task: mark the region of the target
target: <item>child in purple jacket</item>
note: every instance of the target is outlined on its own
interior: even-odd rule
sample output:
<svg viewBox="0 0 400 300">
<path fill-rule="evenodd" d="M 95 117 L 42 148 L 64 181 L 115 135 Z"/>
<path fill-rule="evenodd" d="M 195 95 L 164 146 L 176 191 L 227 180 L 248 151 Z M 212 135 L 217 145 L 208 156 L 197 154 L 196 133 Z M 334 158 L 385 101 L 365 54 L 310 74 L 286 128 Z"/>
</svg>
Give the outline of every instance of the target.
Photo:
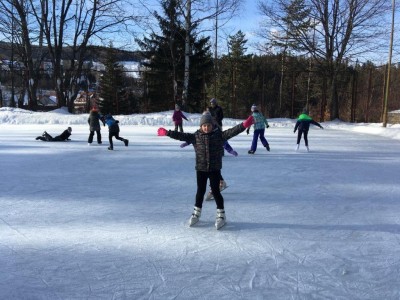
<svg viewBox="0 0 400 300">
<path fill-rule="evenodd" d="M 175 110 L 173 115 L 172 118 L 175 125 L 175 131 L 178 131 L 178 126 L 179 128 L 180 132 L 183 132 L 183 119 L 188 120 L 184 115 L 180 109 L 180 107 L 177 103 L 175 106 Z"/>
</svg>

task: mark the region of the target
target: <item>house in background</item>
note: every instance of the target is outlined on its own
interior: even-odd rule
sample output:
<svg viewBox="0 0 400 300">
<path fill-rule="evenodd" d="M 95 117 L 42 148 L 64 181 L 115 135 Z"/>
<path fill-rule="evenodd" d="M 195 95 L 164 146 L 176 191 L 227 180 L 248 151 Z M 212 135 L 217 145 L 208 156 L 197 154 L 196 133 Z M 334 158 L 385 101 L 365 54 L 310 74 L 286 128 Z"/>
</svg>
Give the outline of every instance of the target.
<svg viewBox="0 0 400 300">
<path fill-rule="evenodd" d="M 51 107 L 55 108 L 57 105 L 57 99 L 55 91 L 49 91 L 48 93 L 44 94 L 40 94 L 38 97 L 38 106 L 47 107 Z"/>
<path fill-rule="evenodd" d="M 93 108 L 97 107 L 97 96 L 96 92 L 89 91 L 89 92 L 84 91 L 80 91 L 74 101 L 74 113 L 78 114 L 81 113 L 87 113 L 89 112 L 91 108 Z"/>
<path fill-rule="evenodd" d="M 400 110 L 398 110 L 394 111 L 388 112 L 388 123 L 391 124 L 400 124 Z"/>
</svg>

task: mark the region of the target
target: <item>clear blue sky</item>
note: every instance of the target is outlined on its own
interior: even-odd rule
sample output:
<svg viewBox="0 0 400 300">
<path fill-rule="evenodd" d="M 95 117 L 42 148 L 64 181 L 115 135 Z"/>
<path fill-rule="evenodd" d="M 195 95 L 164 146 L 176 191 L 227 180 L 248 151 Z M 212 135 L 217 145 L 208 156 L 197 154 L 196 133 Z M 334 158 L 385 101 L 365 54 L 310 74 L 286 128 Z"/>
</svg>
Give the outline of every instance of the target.
<svg viewBox="0 0 400 300">
<path fill-rule="evenodd" d="M 256 32 L 259 30 L 259 26 L 262 19 L 263 18 L 257 7 L 257 0 L 243 0 L 243 4 L 237 16 L 231 20 L 221 28 L 218 33 L 218 54 L 226 53 L 227 49 L 227 36 L 236 34 L 239 29 L 246 34 L 248 53 L 258 53 L 256 43 L 262 41 L 256 36 Z M 146 3 L 146 5 L 150 11 L 159 10 L 159 0 L 141 0 Z M 382 64 L 387 62 L 387 51 L 385 48 L 383 52 L 377 55 L 379 59 L 371 59 L 375 61 L 379 60 Z M 399 51 L 394 51 L 393 56 L 393 61 L 398 62 L 399 60 Z M 214 47 L 215 33 L 211 31 L 204 34 L 210 35 Z M 209 29 L 213 28 L 214 22 L 213 20 L 211 24 L 203 24 Z M 395 34 L 395 49 L 397 49 L 396 42 L 398 39 Z M 385 22 L 382 22 L 388 25 L 389 21 Z M 134 42 L 130 43 L 133 47 Z M 385 43 L 389 41 L 385 39 Z"/>
<path fill-rule="evenodd" d="M 240 30 L 245 33 L 248 40 L 247 44 L 249 52 L 254 52 L 256 51 L 252 45 L 258 40 L 255 35 L 256 31 L 258 30 L 260 21 L 261 21 L 262 17 L 258 11 L 257 6 L 257 0 L 244 0 L 243 10 L 241 9 L 238 16 L 231 20 L 224 30 L 227 32 L 231 31 L 230 35 L 233 34 Z"/>
<path fill-rule="evenodd" d="M 257 0 L 243 0 L 243 5 L 239 12 L 237 16 L 231 20 L 221 28 L 220 27 L 218 44 L 219 52 L 224 52 L 226 48 L 226 39 L 228 35 L 232 35 L 236 33 L 240 30 L 245 33 L 248 40 L 247 46 L 249 52 L 254 52 L 256 51 L 252 45 L 256 42 L 255 32 L 258 27 L 259 21 L 261 17 L 257 10 Z M 150 11 L 159 10 L 159 0 L 147 0 L 145 2 L 148 10 Z M 213 31 L 208 33 L 211 37 L 214 43 L 214 35 Z M 213 24 L 210 24 L 209 28 L 212 28 Z"/>
</svg>

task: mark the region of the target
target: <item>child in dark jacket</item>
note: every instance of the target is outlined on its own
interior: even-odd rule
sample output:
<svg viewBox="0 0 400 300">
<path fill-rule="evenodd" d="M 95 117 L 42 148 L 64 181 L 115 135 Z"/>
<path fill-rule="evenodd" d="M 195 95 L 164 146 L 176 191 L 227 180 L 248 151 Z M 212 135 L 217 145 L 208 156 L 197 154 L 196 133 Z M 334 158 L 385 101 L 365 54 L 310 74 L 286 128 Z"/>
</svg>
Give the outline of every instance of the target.
<svg viewBox="0 0 400 300">
<path fill-rule="evenodd" d="M 97 138 L 97 142 L 98 144 L 102 144 L 101 135 L 101 130 L 100 121 L 102 121 L 104 126 L 104 122 L 101 115 L 99 113 L 97 109 L 93 108 L 90 112 L 88 119 L 89 128 L 90 132 L 88 139 L 88 143 L 90 146 L 93 141 L 94 134 L 96 131 Z"/>
<path fill-rule="evenodd" d="M 175 110 L 172 117 L 173 121 L 175 125 L 175 131 L 178 131 L 178 126 L 181 133 L 182 131 L 183 133 L 183 119 L 188 120 L 185 115 L 184 115 L 180 109 L 180 107 L 177 103 L 175 106 Z"/>
<path fill-rule="evenodd" d="M 201 215 L 202 206 L 207 185 L 207 180 L 210 179 L 210 184 L 217 207 L 217 213 L 215 225 L 216 229 L 220 229 L 226 222 L 224 207 L 224 201 L 219 188 L 221 168 L 222 168 L 223 145 L 225 141 L 237 135 L 253 124 L 254 120 L 252 115 L 242 123 L 224 131 L 214 128 L 212 118 L 210 114 L 206 114 L 201 117 L 200 124 L 200 129 L 193 133 L 183 133 L 175 131 L 168 131 L 164 128 L 158 128 L 158 136 L 168 136 L 174 139 L 191 143 L 194 147 L 196 155 L 196 165 L 195 165 L 197 180 L 197 189 L 195 205 L 193 213 L 189 221 L 189 227 L 197 223 Z"/>
<path fill-rule="evenodd" d="M 220 127 L 222 130 L 222 121 L 224 118 L 223 110 L 218 104 L 216 99 L 214 98 L 213 97 L 210 101 L 210 105 L 208 108 L 208 110 L 211 114 L 217 123 Z"/>
<path fill-rule="evenodd" d="M 308 114 L 308 110 L 305 108 L 298 118 L 296 124 L 295 123 L 294 133 L 298 130 L 297 143 L 296 148 L 296 152 L 299 148 L 299 146 L 302 135 L 303 135 L 307 151 L 309 151 L 308 142 L 308 133 L 310 125 L 311 124 L 315 125 L 323 129 L 323 127 L 317 122 L 312 119 Z"/>
<path fill-rule="evenodd" d="M 112 138 L 115 137 L 116 139 L 124 142 L 125 146 L 128 146 L 129 140 L 123 138 L 119 136 L 119 131 L 120 131 L 118 123 L 119 123 L 119 121 L 114 119 L 111 114 L 107 114 L 105 118 L 105 124 L 108 126 L 109 130 L 109 141 L 110 147 L 109 145 L 108 150 L 113 150 L 113 143 Z"/>
<path fill-rule="evenodd" d="M 69 127 L 65 130 L 59 135 L 53 138 L 52 136 L 45 131 L 44 132 L 41 136 L 36 137 L 36 140 L 49 141 L 53 142 L 56 141 L 67 141 L 71 140 L 69 138 L 71 135 L 72 129 L 73 128 Z"/>
<path fill-rule="evenodd" d="M 235 157 L 238 156 L 238 153 L 231 147 L 227 141 L 225 141 L 223 146 L 225 150 L 226 150 L 231 154 L 235 156 Z M 213 124 L 213 130 L 221 130 L 221 129 L 209 111 L 205 111 L 204 110 L 203 115 L 209 114 L 212 118 Z M 221 193 L 226 187 L 227 189 L 227 185 L 221 173 L 220 174 L 220 183 L 219 188 Z M 205 198 L 205 200 L 212 200 L 213 198 L 212 189 L 211 191 L 211 188 L 209 192 Z M 190 142 L 185 142 L 180 145 L 181 148 L 187 147 L 186 146 L 190 145 Z"/>
</svg>

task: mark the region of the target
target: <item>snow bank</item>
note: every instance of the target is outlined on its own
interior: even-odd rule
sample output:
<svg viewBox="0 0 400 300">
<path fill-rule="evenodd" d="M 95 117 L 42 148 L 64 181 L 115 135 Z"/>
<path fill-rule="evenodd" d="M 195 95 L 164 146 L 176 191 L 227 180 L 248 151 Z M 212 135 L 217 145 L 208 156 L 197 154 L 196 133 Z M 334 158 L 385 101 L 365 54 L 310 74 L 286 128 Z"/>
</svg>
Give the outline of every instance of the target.
<svg viewBox="0 0 400 300">
<path fill-rule="evenodd" d="M 69 113 L 65 107 L 48 112 L 34 112 L 17 108 L 4 107 L 0 109 L 0 124 L 48 124 L 87 125 L 88 114 L 81 114 L 77 115 Z M 400 124 L 388 125 L 386 128 L 382 126 L 382 123 L 361 123 L 355 124 L 336 120 L 322 123 L 325 129 L 333 129 L 351 131 L 368 134 L 379 135 L 394 139 L 400 140 Z M 173 110 L 146 114 L 118 115 L 114 116 L 123 125 L 150 126 L 173 126 L 172 118 Z M 268 119 L 270 127 L 294 127 L 296 120 L 285 118 Z M 201 114 L 196 114 L 184 113 L 189 120 L 184 122 L 184 126 L 198 126 Z M 231 127 L 243 121 L 236 119 L 226 118 L 223 122 L 224 126 Z"/>
</svg>

